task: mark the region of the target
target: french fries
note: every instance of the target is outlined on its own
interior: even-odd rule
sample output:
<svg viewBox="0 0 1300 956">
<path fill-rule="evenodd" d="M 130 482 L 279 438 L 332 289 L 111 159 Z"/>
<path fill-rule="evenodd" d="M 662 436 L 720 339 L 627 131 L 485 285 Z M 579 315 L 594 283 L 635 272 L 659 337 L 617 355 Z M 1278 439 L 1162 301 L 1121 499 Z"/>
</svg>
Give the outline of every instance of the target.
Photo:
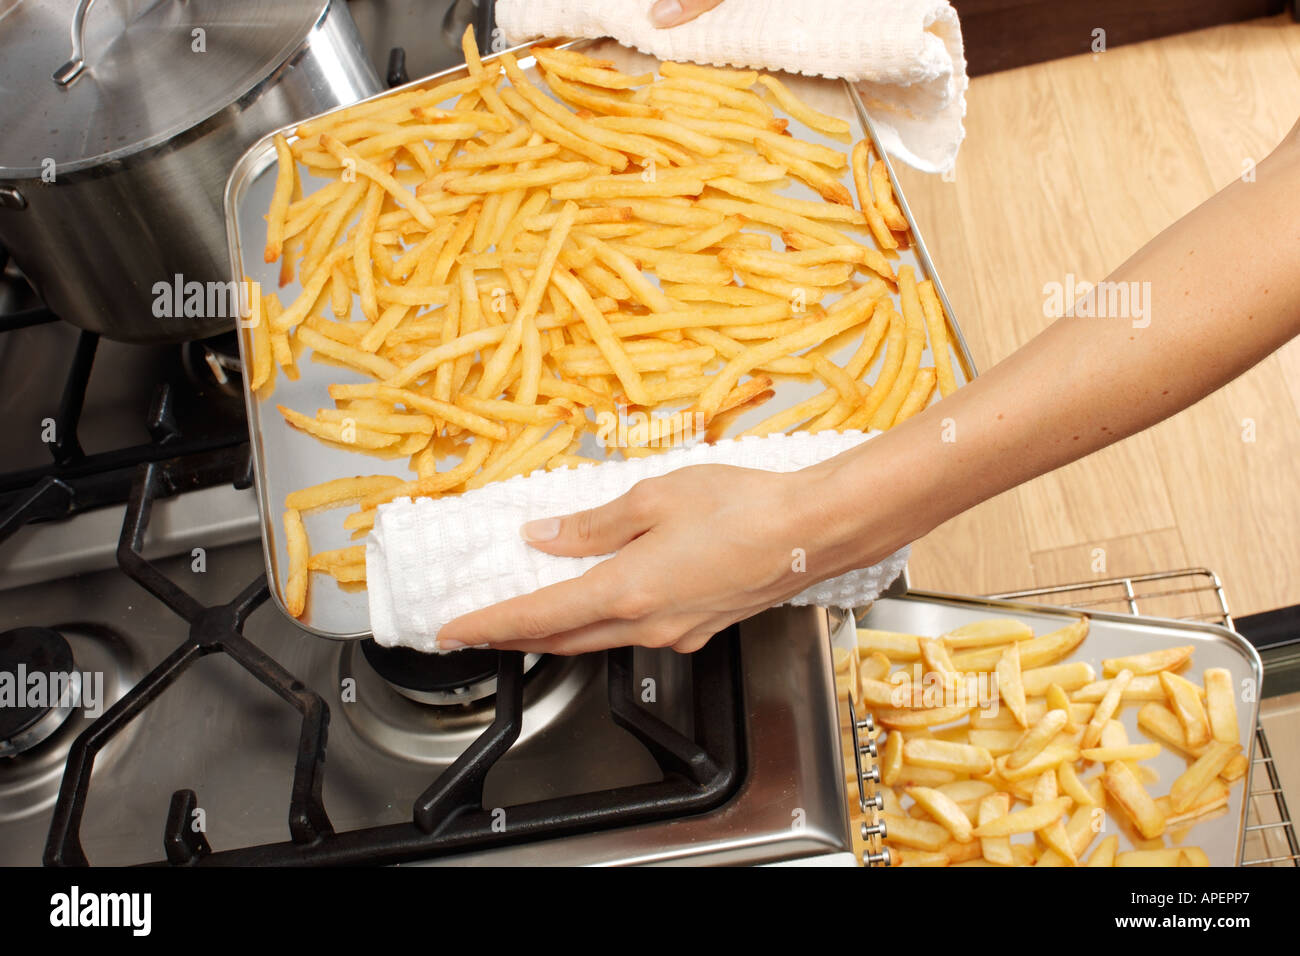
<svg viewBox="0 0 1300 956">
<path fill-rule="evenodd" d="M 859 628 L 854 648 L 837 656 L 836 686 L 883 729 L 876 791 L 884 808 L 885 838 L 869 848 L 889 847 L 895 865 L 1091 866 L 1206 866 L 1210 859 L 1202 848 L 1186 842 L 1189 832 L 1224 815 L 1249 762 L 1242 748 L 1231 672 L 1224 668 L 1206 669 L 1201 687 L 1172 670 L 1189 672 L 1195 647 L 1168 648 L 1099 661 L 1082 656 L 1089 625 L 1085 617 L 1037 638 L 1028 626 L 1012 619 L 985 618 L 936 636 Z M 1160 773 L 1148 764 L 1168 751 L 1187 758 L 1186 770 L 1162 784 Z M 855 770 L 848 768 L 850 813 L 858 813 Z M 1128 706 L 1135 708 L 1138 737 L 1132 739 L 1123 719 Z M 1193 745 L 1187 737 L 1204 719 L 1205 739 Z M 1025 649 L 1035 666 L 1021 670 Z M 1108 676 L 1098 682 L 1095 667 Z"/>
<path fill-rule="evenodd" d="M 342 522 L 354 541 L 373 527 L 376 507 L 396 497 L 451 495 L 532 470 L 582 464 L 599 415 L 627 406 L 637 414 L 673 413 L 619 450 L 627 457 L 652 453 L 675 442 L 722 437 L 739 415 L 766 402 L 781 377 L 813 375 L 825 392 L 797 411 L 766 420 L 760 430 L 893 427 L 954 388 L 950 341 L 930 283 L 892 265 L 886 253 L 908 243 L 907 226 L 865 143 L 855 145 L 851 189 L 848 152 L 787 134 L 788 118 L 847 143 L 850 124 L 806 105 L 782 81 L 755 72 L 664 62 L 657 76 L 627 74 L 577 51 L 535 47 L 536 73 L 526 73 L 510 53 L 484 63 L 468 30 L 462 41 L 469 75 L 428 89 L 405 90 L 304 122 L 274 143 L 278 164 L 268 215 L 264 259 L 302 289 L 290 301 L 270 292 L 249 305 L 247 343 L 253 358 L 250 387 L 268 398 L 281 371 L 293 380 L 303 359 L 340 367 L 353 376 L 328 388 L 334 407 L 304 408 L 281 393 L 278 408 L 289 426 L 335 448 L 406 462 L 412 474 L 332 479 L 289 495 L 295 545 L 322 508 L 356 508 Z M 306 610 L 302 581 L 316 571 L 350 583 L 365 579 L 358 553 L 335 548 L 292 562 L 295 614 Z M 861 347 L 843 368 L 825 357 L 826 346 L 863 326 Z M 979 653 L 1000 635 L 955 637 L 945 653 Z M 865 383 L 887 332 L 891 336 L 876 388 Z M 900 722 L 924 728 L 910 708 L 898 707 Z M 797 179 L 813 192 L 800 199 L 787 188 Z M 705 435 L 684 434 L 687 419 L 701 421 Z M 304 195 L 306 182 L 322 177 L 335 179 Z M 919 365 L 928 342 L 934 366 Z"/>
</svg>

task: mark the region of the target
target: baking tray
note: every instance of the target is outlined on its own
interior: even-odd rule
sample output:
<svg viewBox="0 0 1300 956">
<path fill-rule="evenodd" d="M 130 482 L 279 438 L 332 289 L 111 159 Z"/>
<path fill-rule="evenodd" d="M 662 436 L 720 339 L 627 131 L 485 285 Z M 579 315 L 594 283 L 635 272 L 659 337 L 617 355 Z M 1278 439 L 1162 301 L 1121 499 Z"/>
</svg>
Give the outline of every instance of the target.
<svg viewBox="0 0 1300 956">
<path fill-rule="evenodd" d="M 1089 611 L 1089 634 L 1078 650 L 1060 662 L 1083 661 L 1092 664 L 1100 679 L 1103 659 L 1190 644 L 1195 646 L 1192 668 L 1185 674 L 1192 680 L 1209 667 L 1227 667 L 1239 689 L 1248 679 L 1256 690 L 1253 702 L 1237 701 L 1238 734 L 1250 767 L 1254 765 L 1255 734 L 1263 672 L 1260 656 L 1250 643 L 1228 628 L 1214 624 Z M 1038 636 L 1078 618 L 1080 614 L 1054 606 L 913 591 L 899 597 L 883 598 L 853 613 L 858 626 L 934 637 L 973 621 L 1007 616 L 1025 622 Z M 1245 778 L 1231 786 L 1227 813 L 1193 826 L 1180 843 L 1203 847 L 1213 866 L 1236 866 L 1241 861 L 1244 845 L 1247 798 L 1251 785 L 1249 769 Z M 1166 748 L 1157 759 L 1141 762 L 1159 774 L 1159 781 L 1147 789 L 1159 797 L 1187 767 L 1187 760 Z M 1134 743 L 1151 740 L 1137 725 L 1137 706 L 1126 705 L 1119 716 Z M 832 642 L 844 647 L 857 636 L 852 628 L 840 626 L 833 630 Z M 1136 849 L 1122 829 L 1110 826 L 1104 835 L 1118 834 L 1121 851 Z M 1178 846 L 1166 836 L 1166 845 Z M 1023 842 L 1025 834 L 1011 839 Z"/>
<path fill-rule="evenodd" d="M 274 604 L 286 615 L 281 569 L 288 565 L 281 523 L 284 498 L 292 490 L 335 478 L 366 473 L 412 476 L 405 458 L 386 460 L 330 447 L 289 427 L 275 409 L 277 402 L 308 413 L 332 405 L 327 392 L 328 384 L 367 380 L 361 373 L 306 359 L 298 364 L 302 377 L 294 383 L 279 375 L 272 397 L 263 400 L 245 390 L 267 575 Z M 236 164 L 226 185 L 225 204 L 233 278 L 247 276 L 269 290 L 278 287 L 279 264 L 265 264 L 262 254 L 266 236 L 265 218 L 274 184 L 276 159 L 272 132 L 250 148 Z M 364 589 L 342 587 L 326 575 L 313 574 L 305 614 L 296 622 L 311 633 L 333 639 L 361 639 L 369 636 L 368 603 Z M 852 139 L 869 138 L 878 156 L 885 156 L 861 99 L 849 83 L 778 73 L 782 81 L 813 107 L 850 122 Z M 977 374 L 946 294 L 886 155 L 895 196 L 911 228 L 913 243 L 895 258 L 893 266 L 912 265 L 921 279 L 930 278 L 946 312 L 955 378 L 960 386 Z M 733 421 L 730 433 L 737 433 L 824 390 L 820 381 L 778 380 L 772 400 Z M 580 49 L 611 60 L 628 73 L 657 72 L 658 60 L 606 40 L 579 40 L 560 44 L 561 48 Z M 357 544 L 343 528 L 338 510 L 303 515 L 313 552 Z M 469 70 L 463 65 L 370 97 L 367 102 L 466 76 Z M 848 146 L 787 117 L 792 136 L 845 151 Z M 525 72 L 545 91 L 526 43 L 512 49 Z M 839 364 L 849 360 L 861 335 L 844 337 L 828 355 Z M 783 193 L 797 198 L 818 198 L 813 191 L 795 180 Z M 296 279 L 278 291 L 285 306 L 296 298 L 302 287 Z M 606 457 L 589 433 L 580 452 L 591 457 Z M 251 367 L 248 330 L 240 330 L 240 352 L 246 367 Z M 304 194 L 328 182 L 303 174 Z M 883 362 L 883 352 L 864 378 L 873 382 Z M 297 123 L 274 131 L 292 139 Z M 852 192 L 852 174 L 846 166 L 842 179 Z M 928 342 L 921 364 L 934 364 Z M 354 297 L 352 320 L 360 317 L 360 308 Z M 501 54 L 483 58 L 489 65 Z"/>
</svg>

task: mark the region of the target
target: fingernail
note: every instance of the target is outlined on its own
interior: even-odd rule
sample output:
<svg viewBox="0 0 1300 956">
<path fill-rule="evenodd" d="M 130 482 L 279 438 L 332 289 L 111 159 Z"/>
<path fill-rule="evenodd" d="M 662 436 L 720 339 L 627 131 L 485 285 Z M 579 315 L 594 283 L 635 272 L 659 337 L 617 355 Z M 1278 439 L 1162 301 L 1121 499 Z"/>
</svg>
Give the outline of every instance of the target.
<svg viewBox="0 0 1300 956">
<path fill-rule="evenodd" d="M 561 526 L 561 521 L 557 518 L 548 518 L 526 522 L 521 528 L 521 534 L 525 541 L 532 542 L 544 542 L 553 540 L 558 536 Z"/>
<path fill-rule="evenodd" d="M 453 640 L 445 640 L 439 639 L 437 645 L 440 650 L 453 650 L 463 648 L 465 645 L 461 642 Z"/>
<path fill-rule="evenodd" d="M 660 0 L 651 8 L 650 17 L 653 25 L 660 28 L 674 25 L 684 12 L 679 0 Z"/>
</svg>

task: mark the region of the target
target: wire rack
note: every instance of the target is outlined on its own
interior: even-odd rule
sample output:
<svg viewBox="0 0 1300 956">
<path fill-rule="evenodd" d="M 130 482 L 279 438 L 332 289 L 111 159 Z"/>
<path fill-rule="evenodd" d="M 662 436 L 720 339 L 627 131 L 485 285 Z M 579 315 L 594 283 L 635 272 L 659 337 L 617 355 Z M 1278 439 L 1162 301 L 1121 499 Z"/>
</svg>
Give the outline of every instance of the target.
<svg viewBox="0 0 1300 956">
<path fill-rule="evenodd" d="M 1224 590 L 1218 576 L 1206 569 L 1187 569 L 996 594 L 989 597 L 1011 600 L 1029 599 L 1086 610 L 1090 609 L 1214 623 L 1234 627 Z M 1255 754 L 1252 768 L 1245 840 L 1241 866 L 1300 866 L 1300 846 L 1265 731 L 1257 724 Z"/>
</svg>

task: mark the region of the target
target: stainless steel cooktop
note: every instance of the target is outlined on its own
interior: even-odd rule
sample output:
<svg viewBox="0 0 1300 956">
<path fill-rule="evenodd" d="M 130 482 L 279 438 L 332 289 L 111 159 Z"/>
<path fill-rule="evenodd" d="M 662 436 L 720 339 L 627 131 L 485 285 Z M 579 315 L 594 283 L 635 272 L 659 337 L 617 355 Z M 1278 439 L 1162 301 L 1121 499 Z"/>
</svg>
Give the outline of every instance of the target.
<svg viewBox="0 0 1300 956">
<path fill-rule="evenodd" d="M 743 770 L 736 793 L 719 808 L 693 816 L 442 857 L 436 862 L 565 863 L 671 862 L 766 862 L 847 849 L 848 836 L 826 614 L 816 609 L 784 609 L 766 613 L 742 625 L 738 643 L 744 720 Z M 91 784 L 80 838 L 91 864 L 131 864 L 162 859 L 162 826 L 173 790 L 194 789 L 213 851 L 289 840 L 287 810 L 300 723 L 298 714 L 223 654 L 201 658 L 99 754 Z M 495 712 L 491 699 L 447 708 L 410 701 L 376 674 L 354 644 L 337 644 L 306 635 L 268 605 L 255 612 L 244 627 L 248 638 L 325 699 L 331 711 L 323 796 L 337 831 L 410 821 L 412 800 L 486 728 Z M 528 675 L 524 690 L 525 716 L 521 737 L 486 777 L 484 808 L 501 808 L 508 829 L 511 805 L 657 780 L 663 773 L 645 747 L 611 720 L 605 697 L 605 654 L 543 659 Z M 116 569 L 4 591 L 0 628 L 52 627 L 67 638 L 79 670 L 102 677 L 101 709 L 168 654 L 185 635 L 185 623 Z M 0 865 L 40 864 L 67 746 L 90 720 L 80 709 L 47 740 L 17 757 L 0 758 Z M 262 564 L 256 543 L 206 549 L 201 565 L 189 553 L 157 565 L 205 604 L 229 600 Z M 679 730 L 690 731 L 691 659 L 668 651 L 636 651 L 633 669 L 643 708 Z"/>
</svg>

